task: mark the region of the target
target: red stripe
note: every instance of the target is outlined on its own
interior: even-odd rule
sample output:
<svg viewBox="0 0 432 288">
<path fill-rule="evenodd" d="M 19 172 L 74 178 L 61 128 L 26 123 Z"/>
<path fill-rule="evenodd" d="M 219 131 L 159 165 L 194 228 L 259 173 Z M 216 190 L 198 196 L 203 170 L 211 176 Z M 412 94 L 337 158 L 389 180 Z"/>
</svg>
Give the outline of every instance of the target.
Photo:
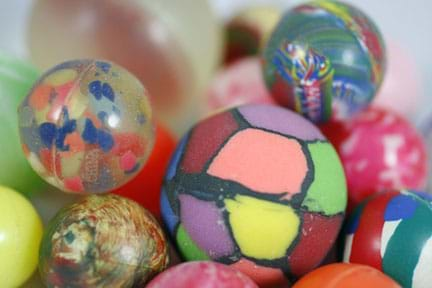
<svg viewBox="0 0 432 288">
<path fill-rule="evenodd" d="M 374 267 L 379 270 L 382 270 L 382 259 L 380 254 L 382 229 L 384 225 L 384 216 L 387 205 L 390 200 L 400 193 L 394 192 L 387 192 L 370 200 L 361 213 L 359 225 L 356 231 L 355 230 L 351 251 L 350 262 L 353 263 L 365 264 Z"/>
</svg>

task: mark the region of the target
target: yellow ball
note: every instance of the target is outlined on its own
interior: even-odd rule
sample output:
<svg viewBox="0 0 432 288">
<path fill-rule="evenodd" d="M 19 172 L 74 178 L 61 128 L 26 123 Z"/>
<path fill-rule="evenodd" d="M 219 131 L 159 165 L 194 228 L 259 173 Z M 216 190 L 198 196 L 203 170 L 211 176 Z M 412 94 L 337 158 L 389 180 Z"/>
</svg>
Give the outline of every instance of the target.
<svg viewBox="0 0 432 288">
<path fill-rule="evenodd" d="M 38 252 L 43 230 L 41 219 L 34 208 L 29 201 L 17 192 L 4 186 L 0 186 L 0 281 L 1 287 L 7 288 L 12 287 L 18 287 L 26 281 L 32 274 L 37 266 L 38 260 Z"/>
</svg>

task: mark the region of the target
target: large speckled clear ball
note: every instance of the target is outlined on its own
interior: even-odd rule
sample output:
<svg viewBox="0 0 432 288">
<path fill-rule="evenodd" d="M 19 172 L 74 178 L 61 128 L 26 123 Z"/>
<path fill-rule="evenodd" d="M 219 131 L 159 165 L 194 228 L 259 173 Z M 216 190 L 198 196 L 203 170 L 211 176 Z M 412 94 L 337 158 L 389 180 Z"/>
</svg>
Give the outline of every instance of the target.
<svg viewBox="0 0 432 288">
<path fill-rule="evenodd" d="M 78 60 L 59 64 L 44 74 L 38 81 L 19 107 L 19 125 L 22 147 L 27 158 L 34 170 L 48 182 L 64 191 L 82 193 L 102 193 L 115 189 L 130 180 L 144 165 L 153 147 L 154 137 L 151 109 L 145 88 L 130 72 L 112 63 L 95 60 Z"/>
</svg>

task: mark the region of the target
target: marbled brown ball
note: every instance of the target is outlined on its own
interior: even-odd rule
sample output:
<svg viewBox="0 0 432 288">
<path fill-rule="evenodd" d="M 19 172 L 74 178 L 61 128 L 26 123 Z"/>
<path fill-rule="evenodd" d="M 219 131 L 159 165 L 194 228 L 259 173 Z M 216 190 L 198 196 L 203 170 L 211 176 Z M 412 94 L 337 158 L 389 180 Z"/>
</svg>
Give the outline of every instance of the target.
<svg viewBox="0 0 432 288">
<path fill-rule="evenodd" d="M 134 201 L 115 195 L 107 195 L 101 196 L 91 195 L 72 205 L 64 208 L 51 220 L 45 232 L 40 249 L 39 270 L 43 281 L 47 287 L 140 287 L 157 273 L 165 269 L 169 261 L 167 243 L 163 233 L 157 222 L 151 214 Z"/>
</svg>

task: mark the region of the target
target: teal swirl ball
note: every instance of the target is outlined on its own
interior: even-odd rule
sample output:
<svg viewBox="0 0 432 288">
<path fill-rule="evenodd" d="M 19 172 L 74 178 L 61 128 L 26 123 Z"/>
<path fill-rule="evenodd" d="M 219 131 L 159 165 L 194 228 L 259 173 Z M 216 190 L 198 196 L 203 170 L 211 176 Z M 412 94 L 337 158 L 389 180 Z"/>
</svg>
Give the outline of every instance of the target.
<svg viewBox="0 0 432 288">
<path fill-rule="evenodd" d="M 294 110 L 315 122 L 326 122 L 332 115 L 338 118 L 347 118 L 363 108 L 372 100 L 381 84 L 386 66 L 385 47 L 382 37 L 378 29 L 371 19 L 360 10 L 350 5 L 335 1 L 314 1 L 293 8 L 284 15 L 274 31 L 264 51 L 263 67 L 266 84 L 275 99 L 282 105 Z"/>
</svg>

